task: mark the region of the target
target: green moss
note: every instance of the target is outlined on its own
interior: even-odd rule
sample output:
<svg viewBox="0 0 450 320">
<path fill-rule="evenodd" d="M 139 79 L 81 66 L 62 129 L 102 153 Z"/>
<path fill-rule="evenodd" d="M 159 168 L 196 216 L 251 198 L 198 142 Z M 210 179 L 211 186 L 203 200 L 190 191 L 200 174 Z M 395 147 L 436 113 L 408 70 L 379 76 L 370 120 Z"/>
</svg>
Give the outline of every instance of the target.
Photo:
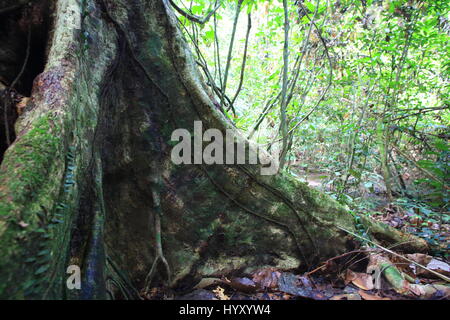
<svg viewBox="0 0 450 320">
<path fill-rule="evenodd" d="M 12 172 L 16 173 L 8 182 L 8 188 L 15 191 L 14 204 L 23 204 L 28 203 L 37 196 L 37 193 L 42 191 L 41 186 L 49 177 L 52 161 L 57 153 L 60 143 L 60 139 L 57 133 L 58 129 L 56 125 L 48 115 L 44 115 L 31 124 L 32 128 L 26 135 L 22 137 L 19 144 L 12 148 L 11 152 L 5 159 L 5 167 L 7 172 Z M 6 214 L 9 212 L 0 211 L 0 214 Z"/>
<path fill-rule="evenodd" d="M 149 41 L 147 41 L 147 48 L 149 53 L 153 56 L 157 57 L 161 56 L 162 47 L 163 47 L 160 37 L 160 35 L 156 33 L 152 33 L 151 35 L 150 33 Z"/>
<path fill-rule="evenodd" d="M 52 237 L 49 233 L 42 229 L 42 217 L 48 217 L 54 206 L 54 200 L 59 191 L 61 178 L 64 168 L 64 161 L 60 161 L 58 148 L 62 145 L 58 126 L 51 115 L 47 114 L 40 117 L 30 124 L 31 130 L 25 133 L 6 154 L 1 173 L 4 185 L 1 189 L 0 214 L 2 221 L 0 256 L 2 256 L 0 270 L 17 270 L 16 274 L 12 275 L 6 272 L 0 272 L 0 293 L 10 295 L 9 297 L 22 298 L 26 291 L 30 291 L 42 282 L 42 278 L 49 266 L 46 262 L 51 255 L 50 251 L 42 247 L 46 243 L 40 237 Z M 28 279 L 22 282 L 23 287 L 13 287 L 9 286 L 14 277 Z M 22 221 L 27 224 L 26 228 L 18 225 Z M 23 266 L 23 261 L 28 260 L 30 261 Z M 21 263 L 21 267 L 15 266 Z"/>
</svg>

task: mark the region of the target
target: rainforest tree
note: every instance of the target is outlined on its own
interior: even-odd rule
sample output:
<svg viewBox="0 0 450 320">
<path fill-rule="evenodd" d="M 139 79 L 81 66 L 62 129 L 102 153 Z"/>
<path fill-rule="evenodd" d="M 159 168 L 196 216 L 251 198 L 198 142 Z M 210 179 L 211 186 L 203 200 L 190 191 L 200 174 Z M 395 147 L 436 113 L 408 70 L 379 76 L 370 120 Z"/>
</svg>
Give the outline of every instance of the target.
<svg viewBox="0 0 450 320">
<path fill-rule="evenodd" d="M 308 269 L 321 260 L 355 248 L 360 244 L 344 230 L 356 233 L 362 227 L 374 241 L 408 252 L 424 252 L 428 250 L 427 242 L 356 214 L 327 195 L 311 188 L 284 170 L 277 175 L 262 176 L 259 165 L 241 164 L 227 165 L 207 164 L 177 165 L 171 161 L 172 131 L 183 128 L 194 134 L 194 121 L 201 121 L 205 129 L 233 130 L 236 136 L 241 136 L 232 116 L 233 102 L 238 98 L 227 96 L 227 75 L 232 69 L 229 55 L 223 71 L 222 83 L 214 85 L 213 76 L 191 51 L 185 29 L 177 17 L 198 25 L 217 22 L 218 1 L 202 16 L 190 13 L 173 2 L 164 0 L 40 0 L 32 1 L 0 0 L 0 77 L 2 93 L 1 108 L 4 129 L 1 134 L 0 203 L 0 296 L 4 298 L 65 299 L 138 298 L 140 290 L 159 284 L 180 288 L 190 286 L 204 276 L 225 275 L 238 270 L 247 271 L 266 266 L 294 269 Z M 284 69 L 281 115 L 284 119 L 283 154 L 295 143 L 295 118 L 290 112 L 289 105 L 298 76 L 305 85 L 308 77 Z M 302 10 L 309 32 L 317 38 L 316 46 L 329 69 L 321 78 L 330 86 L 332 79 L 332 57 L 321 41 L 325 41 L 313 19 L 320 6 Z M 67 267 L 77 265 L 82 272 L 82 290 L 67 290 Z M 289 4 L 285 2 L 283 19 L 288 39 Z M 237 1 L 235 16 L 251 2 Z M 316 101 L 318 106 L 328 89 L 324 88 Z M 254 144 L 243 138 L 247 150 L 255 148 Z M 285 63 L 289 63 L 288 54 L 289 47 L 285 46 Z M 291 62 L 301 64 L 301 60 L 291 56 Z M 248 25 L 250 30 L 251 16 L 248 9 Z"/>
</svg>

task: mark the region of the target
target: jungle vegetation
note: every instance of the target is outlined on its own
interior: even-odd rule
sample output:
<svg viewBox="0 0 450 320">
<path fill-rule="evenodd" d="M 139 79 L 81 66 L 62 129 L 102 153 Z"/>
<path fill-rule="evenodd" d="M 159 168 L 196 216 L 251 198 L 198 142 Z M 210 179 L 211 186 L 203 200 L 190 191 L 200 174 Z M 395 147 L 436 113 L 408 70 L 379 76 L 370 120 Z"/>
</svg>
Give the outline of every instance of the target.
<svg viewBox="0 0 450 320">
<path fill-rule="evenodd" d="M 450 4 L 444 0 L 151 0 L 18 0 L 0 0 L 0 297 L 11 299 L 138 299 L 155 297 L 153 288 L 164 288 L 176 295 L 188 292 L 203 279 L 258 274 L 258 270 L 286 270 L 298 273 L 316 272 L 323 261 L 375 248 L 391 255 L 427 254 L 428 260 L 446 264 L 450 246 L 449 184 Z M 261 149 L 279 156 L 279 173 L 271 176 L 260 175 L 260 164 L 174 164 L 171 160 L 172 132 L 180 127 L 194 133 L 194 121 L 201 121 L 205 129 L 230 130 L 242 139 L 246 150 Z M 66 287 L 68 266 L 81 268 L 81 290 Z M 403 274 L 389 272 L 384 277 L 400 293 L 405 293 Z M 448 287 L 449 278 L 441 264 L 440 270 L 429 268 Z M 407 287 L 416 293 L 425 287 Z"/>
</svg>

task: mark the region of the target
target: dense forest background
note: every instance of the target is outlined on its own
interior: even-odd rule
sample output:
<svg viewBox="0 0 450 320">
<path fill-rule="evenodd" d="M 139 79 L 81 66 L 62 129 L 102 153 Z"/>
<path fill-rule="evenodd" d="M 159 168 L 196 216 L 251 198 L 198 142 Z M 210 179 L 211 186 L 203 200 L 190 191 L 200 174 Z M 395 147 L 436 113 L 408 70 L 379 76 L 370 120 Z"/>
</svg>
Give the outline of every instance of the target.
<svg viewBox="0 0 450 320">
<path fill-rule="evenodd" d="M 146 299 L 285 300 L 295 299 L 338 300 L 445 299 L 450 296 L 449 130 L 450 120 L 450 2 L 443 0 L 191 0 L 0 0 L 0 299 Z M 279 159 L 279 173 L 265 176 L 260 170 L 266 165 L 238 161 L 209 163 L 173 161 L 174 132 L 181 128 L 196 140 L 198 122 L 220 135 L 231 131 L 246 157 L 258 149 L 266 159 Z M 197 147 L 209 145 L 204 136 Z"/>
<path fill-rule="evenodd" d="M 449 62 L 449 5 L 447 1 L 299 1 L 292 5 L 277 1 L 246 1 L 226 2 L 202 25 L 180 14 L 180 20 L 210 87 L 229 118 L 249 137 L 268 148 L 279 148 L 285 155 L 283 169 L 328 193 L 355 212 L 378 216 L 394 226 L 422 236 L 433 244 L 443 244 L 448 251 L 449 195 Z M 217 8 L 208 1 L 175 2 L 187 12 L 201 16 Z"/>
</svg>

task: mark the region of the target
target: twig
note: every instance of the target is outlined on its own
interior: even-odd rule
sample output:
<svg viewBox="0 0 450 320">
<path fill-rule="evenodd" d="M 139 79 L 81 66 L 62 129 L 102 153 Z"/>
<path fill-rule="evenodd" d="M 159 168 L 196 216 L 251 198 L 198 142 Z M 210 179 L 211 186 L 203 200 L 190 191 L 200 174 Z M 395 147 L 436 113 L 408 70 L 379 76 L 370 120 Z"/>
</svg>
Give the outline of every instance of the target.
<svg viewBox="0 0 450 320">
<path fill-rule="evenodd" d="M 323 37 L 317 24 L 310 18 L 308 14 L 306 14 L 306 16 L 311 22 L 313 24 L 317 31 L 318 36 L 324 47 L 325 53 L 329 62 L 329 71 L 330 73 L 327 86 L 318 100 L 315 105 L 306 116 L 305 116 L 290 130 L 288 134 L 292 134 L 293 130 L 294 132 L 298 126 L 304 121 L 309 118 L 309 117 L 317 108 L 324 98 L 330 88 L 332 84 L 333 78 L 333 71 L 332 62 L 326 42 Z M 300 2 L 300 4 L 306 12 L 306 10 L 302 4 Z"/>
<path fill-rule="evenodd" d="M 165 267 L 167 273 L 168 283 L 170 286 L 171 280 L 171 272 L 170 267 L 163 253 L 161 234 L 162 236 L 161 227 L 161 216 L 162 214 L 160 202 L 160 197 L 158 192 L 154 186 L 152 189 L 152 196 L 154 204 L 155 211 L 154 216 L 155 238 L 156 245 L 155 247 L 156 255 L 154 261 L 150 270 L 145 279 L 145 291 L 149 291 L 151 283 L 159 261 L 161 261 Z"/>
<path fill-rule="evenodd" d="M 214 13 L 214 20 L 213 18 L 214 26 L 214 39 L 215 49 L 214 56 L 214 60 L 217 65 L 215 69 L 215 78 L 217 73 L 218 71 L 218 75 L 220 88 L 222 88 L 222 75 L 220 57 L 220 45 L 219 40 L 217 34 L 217 20 L 216 13 Z"/>
<path fill-rule="evenodd" d="M 277 101 L 281 95 L 281 92 L 279 92 L 277 96 L 274 98 L 269 100 L 266 105 L 264 109 L 258 119 L 255 125 L 251 131 L 247 139 L 251 139 L 254 134 L 258 129 L 261 124 L 270 111 L 275 105 Z"/>
<path fill-rule="evenodd" d="M 209 21 L 209 20 L 214 13 L 220 8 L 221 4 L 221 2 L 216 1 L 216 5 L 214 9 L 209 12 L 205 17 L 202 17 L 188 13 L 183 10 L 176 5 L 173 0 L 169 0 L 170 3 L 173 8 L 180 14 L 186 18 L 191 21 L 202 25 Z"/>
<path fill-rule="evenodd" d="M 283 0 L 284 20 L 284 37 L 283 60 L 283 65 L 282 86 L 280 106 L 280 129 L 282 137 L 282 146 L 280 156 L 280 163 L 279 168 L 282 169 L 284 168 L 286 155 L 288 151 L 288 142 L 289 138 L 288 136 L 287 117 L 286 113 L 287 105 L 288 75 L 289 67 L 289 32 L 290 28 L 289 19 L 289 11 L 288 7 L 287 0 Z"/>
<path fill-rule="evenodd" d="M 316 103 L 306 115 L 298 122 L 297 122 L 295 126 L 287 132 L 287 135 L 291 135 L 304 121 L 308 119 L 311 114 L 317 109 L 327 93 L 330 88 L 332 84 L 333 78 L 333 71 L 332 62 L 326 42 L 321 34 L 320 29 L 314 21 L 314 20 L 310 18 L 307 13 L 306 16 L 314 27 L 317 29 L 318 36 L 324 47 L 325 53 L 327 57 L 329 64 L 329 72 L 330 72 L 327 86 L 319 98 Z M 271 145 L 276 142 L 282 141 L 284 137 L 271 142 Z M 300 4 L 306 13 L 306 10 L 301 3 Z"/>
<path fill-rule="evenodd" d="M 221 87 L 222 95 L 220 101 L 220 105 L 221 109 L 223 107 L 224 97 L 226 90 L 227 83 L 229 70 L 230 68 L 231 61 L 233 48 L 237 25 L 242 6 L 243 0 L 238 0 L 234 19 L 233 26 L 230 43 L 229 46 L 227 59 L 223 82 Z"/>
<path fill-rule="evenodd" d="M 450 282 L 450 278 L 424 266 L 395 252 L 380 245 L 355 233 L 337 225 L 336 227 L 341 230 L 347 232 L 347 233 L 356 237 L 364 240 L 374 245 L 382 250 L 407 261 L 418 266 L 419 267 L 426 270 L 435 275 L 441 279 L 447 282 Z"/>
<path fill-rule="evenodd" d="M 372 251 L 370 250 L 353 250 L 348 252 L 347 252 L 338 256 L 331 258 L 322 263 L 322 265 L 315 269 L 305 274 L 305 276 L 309 276 L 314 273 L 324 268 L 328 262 L 344 257 L 351 254 L 358 253 L 364 253 Z"/>
<path fill-rule="evenodd" d="M 318 0 L 316 4 L 316 8 L 313 16 L 310 20 L 310 24 L 305 38 L 303 42 L 302 48 L 300 54 L 302 55 L 298 58 L 297 59 L 296 63 L 297 67 L 296 70 L 290 91 L 289 95 L 288 96 L 287 103 L 289 103 L 293 97 L 293 93 L 299 76 L 302 63 L 307 51 L 306 49 L 309 42 L 309 41 L 313 26 L 313 21 L 315 21 L 318 12 L 319 4 L 319 0 Z"/>
<path fill-rule="evenodd" d="M 444 107 L 425 108 L 420 110 L 419 112 L 411 114 L 407 114 L 388 121 L 391 122 L 401 120 L 406 118 L 419 115 L 430 112 L 441 110 L 446 110 L 450 108 L 449 106 L 442 106 Z"/>
<path fill-rule="evenodd" d="M 27 66 L 30 54 L 31 32 L 31 22 L 28 27 L 27 40 L 27 45 L 25 58 L 20 71 L 9 87 L 7 88 L 5 92 L 4 115 L 4 119 L 5 133 L 7 146 L 11 146 L 11 139 L 9 130 L 8 115 L 9 107 L 11 103 L 11 90 L 13 90 L 15 86 L 22 76 Z"/>
<path fill-rule="evenodd" d="M 161 219 L 160 215 L 162 214 L 159 193 L 154 186 L 151 191 L 155 210 L 155 216 L 154 220 L 156 245 L 156 256 L 150 271 L 145 279 L 146 289 L 148 289 L 159 261 L 160 259 L 166 268 L 168 281 L 171 284 L 171 273 L 169 265 L 163 253 L 161 237 Z M 122 34 L 133 60 L 143 72 L 146 78 L 155 85 L 155 86 L 168 101 L 167 94 L 162 89 L 153 79 L 141 61 L 137 57 L 134 51 L 130 40 L 127 34 L 123 28 L 111 14 L 108 6 L 106 0 L 100 0 L 105 13 L 114 25 L 118 33 Z"/>
<path fill-rule="evenodd" d="M 234 106 L 234 104 L 241 90 L 243 84 L 245 69 L 247 57 L 247 53 L 248 47 L 249 37 L 252 25 L 251 18 L 251 13 L 248 13 L 248 23 L 244 49 L 242 67 L 241 65 L 240 80 L 238 87 L 238 88 L 230 104 Z"/>
</svg>

